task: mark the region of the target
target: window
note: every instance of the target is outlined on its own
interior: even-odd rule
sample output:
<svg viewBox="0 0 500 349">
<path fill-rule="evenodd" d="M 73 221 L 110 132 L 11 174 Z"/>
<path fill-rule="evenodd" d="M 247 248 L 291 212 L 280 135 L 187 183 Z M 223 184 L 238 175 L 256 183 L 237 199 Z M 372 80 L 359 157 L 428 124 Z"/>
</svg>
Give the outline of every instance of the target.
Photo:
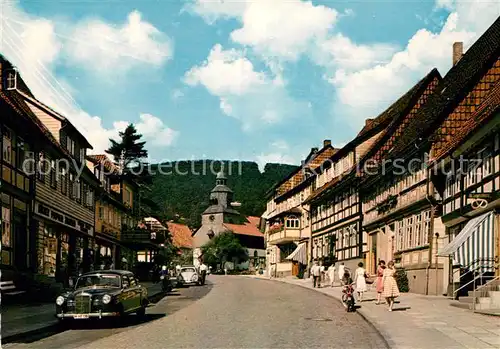
<svg viewBox="0 0 500 349">
<path fill-rule="evenodd" d="M 73 197 L 79 202 L 81 201 L 81 192 L 82 188 L 81 187 L 81 183 L 79 179 L 75 179 L 75 181 L 73 181 L 73 186 L 72 184 L 73 190 L 72 188 L 73 193 Z"/>
<path fill-rule="evenodd" d="M 67 194 L 68 187 L 67 176 L 67 172 L 65 168 L 61 168 L 60 181 L 61 179 L 61 193 L 65 195 Z"/>
<path fill-rule="evenodd" d="M 26 175 L 30 176 L 34 175 L 35 171 L 35 156 L 34 152 L 27 150 L 25 150 L 25 161 L 22 167 L 22 169 L 25 173 Z M 25 145 L 25 149 L 28 149 L 27 145 Z"/>
<path fill-rule="evenodd" d="M 43 152 L 40 152 L 39 155 L 39 160 L 37 168 L 37 177 L 39 181 L 45 182 L 45 177 L 46 171 L 47 161 Z"/>
<path fill-rule="evenodd" d="M 68 153 L 69 151 L 71 155 L 74 155 L 75 151 L 75 142 L 69 137 L 67 137 L 67 147 Z"/>
<path fill-rule="evenodd" d="M 25 152 L 28 149 L 25 149 L 26 146 L 23 139 L 19 137 L 17 137 L 17 141 L 16 158 L 16 167 L 24 170 L 24 167 L 23 167 L 26 155 Z"/>
<path fill-rule="evenodd" d="M 88 206 L 88 194 L 89 188 L 87 184 L 86 183 L 82 183 L 82 203 L 84 206 Z"/>
<path fill-rule="evenodd" d="M 104 207 L 100 206 L 98 211 L 99 219 L 102 220 L 104 219 Z"/>
<path fill-rule="evenodd" d="M 79 159 L 82 164 L 85 160 L 86 153 L 86 149 L 85 148 L 81 148 L 79 154 Z"/>
<path fill-rule="evenodd" d="M 89 187 L 88 189 L 86 203 L 87 201 L 87 207 L 92 208 L 94 207 L 94 194 L 93 190 Z"/>
<path fill-rule="evenodd" d="M 3 161 L 9 164 L 12 164 L 12 134 L 10 130 L 4 126 L 3 131 L 3 141 L 2 145 Z"/>
<path fill-rule="evenodd" d="M 56 166 L 56 164 L 55 160 L 51 160 L 50 163 L 50 185 L 52 188 L 56 188 L 57 186 Z"/>
<path fill-rule="evenodd" d="M 2 264 L 8 265 L 12 264 L 11 240 L 12 236 L 11 223 L 11 211 L 10 207 L 9 207 L 2 206 L 2 255 L 1 253 L 2 259 Z M 10 206 L 10 197 L 6 196 L 9 201 L 9 206 Z"/>
<path fill-rule="evenodd" d="M 74 198 L 75 197 L 74 184 L 74 175 L 73 173 L 69 173 L 69 179 L 68 183 L 69 193 L 70 198 Z"/>
<path fill-rule="evenodd" d="M 13 69 L 11 69 L 6 72 L 5 87 L 6 90 L 13 90 L 17 88 L 17 71 Z"/>
</svg>

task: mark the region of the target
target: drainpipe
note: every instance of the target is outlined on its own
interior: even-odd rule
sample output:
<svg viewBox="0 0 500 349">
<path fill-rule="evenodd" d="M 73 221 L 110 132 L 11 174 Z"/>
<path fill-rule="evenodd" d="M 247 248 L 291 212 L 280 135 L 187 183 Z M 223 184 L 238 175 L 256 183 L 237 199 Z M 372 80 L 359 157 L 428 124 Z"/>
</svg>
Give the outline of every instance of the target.
<svg viewBox="0 0 500 349">
<path fill-rule="evenodd" d="M 430 203 L 431 207 L 430 221 L 428 234 L 429 248 L 428 261 L 426 269 L 426 280 L 425 295 L 429 294 L 430 270 L 432 264 L 432 260 L 434 244 L 434 238 L 433 234 L 434 226 L 434 219 L 436 208 L 435 203 L 430 199 L 434 199 L 432 195 L 430 195 L 434 193 L 434 187 L 432 182 L 430 179 L 430 173 L 431 175 L 430 169 L 428 169 L 427 176 L 427 191 L 426 200 Z M 436 269 L 437 267 L 437 261 L 436 263 Z"/>
<path fill-rule="evenodd" d="M 307 269 L 307 276 L 309 279 L 310 275 L 311 277 L 310 272 L 312 264 L 312 250 L 313 252 L 312 245 L 312 223 L 310 215 L 310 210 L 307 210 L 304 205 L 303 207 L 301 204 L 303 210 L 307 213 L 308 220 L 310 229 L 309 244 L 308 242 L 309 255 Z"/>
</svg>

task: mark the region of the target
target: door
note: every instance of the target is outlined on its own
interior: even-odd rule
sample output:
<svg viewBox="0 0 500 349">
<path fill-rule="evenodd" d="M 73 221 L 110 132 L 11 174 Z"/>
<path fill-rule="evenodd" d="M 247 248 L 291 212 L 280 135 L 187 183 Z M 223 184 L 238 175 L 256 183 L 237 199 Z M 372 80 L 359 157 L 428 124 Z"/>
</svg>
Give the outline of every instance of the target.
<svg viewBox="0 0 500 349">
<path fill-rule="evenodd" d="M 292 276 L 298 276 L 299 272 L 299 263 L 297 261 L 293 261 L 292 264 Z"/>
<path fill-rule="evenodd" d="M 122 302 L 123 310 L 125 313 L 131 311 L 134 307 L 135 309 L 134 300 L 134 290 L 131 288 L 130 283 L 129 277 L 127 275 L 123 275 L 125 276 L 122 276 L 122 299 L 121 297 Z"/>
<path fill-rule="evenodd" d="M 15 266 L 20 270 L 26 270 L 28 266 L 27 262 L 28 254 L 28 235 L 29 237 L 27 226 L 27 216 L 25 212 L 15 209 L 14 212 L 14 252 Z"/>
</svg>

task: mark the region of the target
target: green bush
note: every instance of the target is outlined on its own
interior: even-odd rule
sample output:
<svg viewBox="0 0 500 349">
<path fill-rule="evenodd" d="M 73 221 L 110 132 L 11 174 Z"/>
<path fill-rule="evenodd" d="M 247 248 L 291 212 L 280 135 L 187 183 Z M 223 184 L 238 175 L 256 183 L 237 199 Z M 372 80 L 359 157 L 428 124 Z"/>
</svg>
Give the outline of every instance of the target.
<svg viewBox="0 0 500 349">
<path fill-rule="evenodd" d="M 399 291 L 404 293 L 409 292 L 409 287 L 408 280 L 405 269 L 403 268 L 398 268 L 396 271 L 394 276 L 398 287 Z"/>
</svg>

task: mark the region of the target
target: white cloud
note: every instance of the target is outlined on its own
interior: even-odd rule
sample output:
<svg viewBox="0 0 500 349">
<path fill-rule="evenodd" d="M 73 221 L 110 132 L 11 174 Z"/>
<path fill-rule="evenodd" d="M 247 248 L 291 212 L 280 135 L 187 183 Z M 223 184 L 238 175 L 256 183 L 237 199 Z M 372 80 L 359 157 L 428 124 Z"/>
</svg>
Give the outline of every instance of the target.
<svg viewBox="0 0 500 349">
<path fill-rule="evenodd" d="M 16 66 L 24 80 L 37 99 L 48 105 L 68 118 L 84 135 L 94 147 L 93 153 L 101 153 L 109 147 L 109 138 L 114 138 L 118 135 L 118 131 L 124 129 L 128 122 L 124 121 L 116 121 L 113 128 L 105 128 L 100 117 L 91 115 L 83 110 L 71 96 L 79 92 L 63 79 L 58 79 L 55 75 L 55 67 L 63 53 L 64 41 L 55 31 L 56 23 L 48 19 L 33 17 L 20 10 L 13 1 L 0 0 L 3 11 L 1 17 L 3 28 L 0 50 L 4 56 Z M 160 119 L 142 114 L 136 124 L 139 129 L 143 130 L 147 140 L 156 145 L 169 145 L 176 139 L 177 133 L 164 125 Z"/>
<path fill-rule="evenodd" d="M 173 56 L 173 46 L 170 39 L 151 24 L 143 20 L 141 15 L 138 11 L 134 11 L 129 14 L 126 22 L 120 28 L 98 19 L 83 20 L 72 29 L 71 38 L 67 40 L 65 50 L 71 61 L 88 67 L 92 70 L 99 72 L 120 72 L 135 66 L 140 67 L 146 64 L 158 67 Z"/>
<path fill-rule="evenodd" d="M 241 95 L 252 92 L 267 83 L 267 78 L 264 73 L 256 72 L 252 63 L 244 55 L 242 51 L 233 50 L 224 50 L 220 44 L 216 44 L 212 49 L 206 61 L 200 66 L 196 66 L 190 69 L 185 75 L 185 82 L 189 85 L 194 86 L 200 84 L 204 85 L 212 94 L 221 96 L 226 94 Z"/>
<path fill-rule="evenodd" d="M 174 89 L 176 90 L 173 90 L 171 95 L 172 99 L 177 100 L 185 96 L 184 92 L 179 89 Z"/>
<path fill-rule="evenodd" d="M 245 57 L 243 51 L 235 50 L 224 50 L 221 45 L 217 44 L 212 49 L 206 61 L 200 65 L 193 67 L 185 74 L 184 81 L 190 86 L 204 86 L 209 93 L 219 98 L 221 110 L 227 115 L 240 120 L 244 130 L 250 130 L 270 124 L 278 123 L 288 116 L 297 115 L 297 111 L 301 110 L 304 106 L 290 98 L 285 89 L 286 84 L 281 76 L 270 73 L 256 71 L 251 61 Z"/>
<path fill-rule="evenodd" d="M 339 15 L 337 11 L 331 8 L 320 5 L 314 6 L 311 1 L 289 0 L 260 0 L 233 2 L 232 1 L 218 2 L 207 0 L 196 0 L 189 5 L 190 9 L 204 18 L 210 23 L 214 23 L 217 19 L 236 18 L 241 22 L 242 26 L 230 34 L 232 41 L 239 44 L 252 47 L 256 52 L 266 57 L 279 57 L 284 59 L 295 60 L 303 53 L 309 50 L 314 42 L 325 37 L 335 24 Z"/>
<path fill-rule="evenodd" d="M 336 89 L 336 100 L 349 123 L 359 127 L 363 124 L 363 119 L 374 116 L 387 107 L 418 80 L 436 66 L 443 76 L 451 66 L 452 60 L 452 42 L 463 41 L 466 48 L 470 46 L 498 16 L 500 12 L 498 5 L 490 2 L 471 2 L 461 1 L 452 3 L 454 10 L 449 16 L 440 32 L 435 33 L 425 29 L 418 30 L 409 41 L 405 48 L 394 53 L 387 63 L 382 63 L 353 70 L 352 67 L 340 66 L 332 70 L 332 74 L 329 79 Z M 375 46 L 365 49 L 365 55 L 374 57 L 378 55 L 383 56 L 384 48 Z"/>
</svg>

